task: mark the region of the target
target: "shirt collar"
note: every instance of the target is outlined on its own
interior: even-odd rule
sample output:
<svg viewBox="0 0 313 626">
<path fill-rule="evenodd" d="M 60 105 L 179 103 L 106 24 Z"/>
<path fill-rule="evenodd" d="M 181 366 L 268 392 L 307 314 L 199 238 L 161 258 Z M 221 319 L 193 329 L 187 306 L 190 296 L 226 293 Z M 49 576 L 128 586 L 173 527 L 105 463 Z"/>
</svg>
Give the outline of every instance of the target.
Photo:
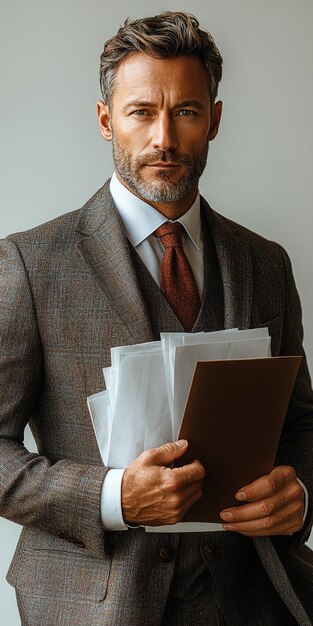
<svg viewBox="0 0 313 626">
<path fill-rule="evenodd" d="M 148 237 L 160 226 L 168 220 L 158 211 L 146 202 L 139 198 L 127 189 L 118 179 L 114 171 L 110 184 L 110 191 L 124 227 L 126 235 L 133 246 L 137 246 Z M 177 220 L 182 224 L 198 250 L 200 246 L 201 230 L 200 205 L 200 197 L 198 192 L 192 205 L 186 213 Z"/>
</svg>

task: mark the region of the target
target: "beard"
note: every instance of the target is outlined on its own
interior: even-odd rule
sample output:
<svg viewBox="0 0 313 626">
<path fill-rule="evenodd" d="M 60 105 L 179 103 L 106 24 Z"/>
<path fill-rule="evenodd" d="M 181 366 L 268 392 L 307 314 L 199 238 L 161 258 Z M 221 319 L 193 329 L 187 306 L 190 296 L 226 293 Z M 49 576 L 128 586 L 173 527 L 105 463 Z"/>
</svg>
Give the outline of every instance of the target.
<svg viewBox="0 0 313 626">
<path fill-rule="evenodd" d="M 119 142 L 113 132 L 112 142 L 113 158 L 116 172 L 120 177 L 135 194 L 150 202 L 174 202 L 183 198 L 194 188 L 198 186 L 198 181 L 204 170 L 207 160 L 209 144 L 208 139 L 202 151 L 192 157 L 177 154 L 176 150 L 172 149 L 165 151 L 157 150 L 138 157 L 133 157 Z M 177 182 L 171 182 L 171 171 L 156 170 L 156 179 L 152 181 L 146 181 L 141 174 L 141 170 L 142 166 L 161 161 L 167 163 L 172 162 L 186 165 L 185 172 Z"/>
</svg>

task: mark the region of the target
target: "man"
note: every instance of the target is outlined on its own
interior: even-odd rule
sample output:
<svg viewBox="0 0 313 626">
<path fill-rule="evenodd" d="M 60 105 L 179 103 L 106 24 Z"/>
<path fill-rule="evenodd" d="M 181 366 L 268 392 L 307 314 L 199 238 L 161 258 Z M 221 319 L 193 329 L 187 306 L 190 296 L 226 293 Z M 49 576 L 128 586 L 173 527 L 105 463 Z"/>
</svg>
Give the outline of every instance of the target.
<svg viewBox="0 0 313 626">
<path fill-rule="evenodd" d="M 236 498 L 245 504 L 220 512 L 224 530 L 208 533 L 145 533 L 141 525 L 175 524 L 201 495 L 204 468 L 198 460 L 171 470 L 171 463 L 188 449 L 184 440 L 144 452 L 123 471 L 103 467 L 86 406 L 86 397 L 102 388 L 101 368 L 109 363 L 111 346 L 156 340 L 161 331 L 207 331 L 228 327 L 269 326 L 273 355 L 302 353 L 301 312 L 288 258 L 282 248 L 217 215 L 198 194 L 198 182 L 205 166 L 209 142 L 217 136 L 223 104 L 215 100 L 223 61 L 211 37 L 200 29 L 196 19 L 186 14 L 168 12 L 158 16 L 126 23 L 106 45 L 101 60 L 101 83 L 104 101 L 98 102 L 98 116 L 102 136 L 113 144 L 115 174 L 83 208 L 26 233 L 9 236 L 1 245 L 1 476 L 0 513 L 25 526 L 7 578 L 15 588 L 23 626 L 161 626 L 243 625 L 309 625 L 313 617 L 312 593 L 313 567 L 312 553 L 304 544 L 311 530 L 313 486 L 312 465 L 313 398 L 304 356 L 291 400 L 273 472 L 242 488 Z M 29 420 L 40 454 L 30 454 L 23 446 L 23 430 Z"/>
</svg>

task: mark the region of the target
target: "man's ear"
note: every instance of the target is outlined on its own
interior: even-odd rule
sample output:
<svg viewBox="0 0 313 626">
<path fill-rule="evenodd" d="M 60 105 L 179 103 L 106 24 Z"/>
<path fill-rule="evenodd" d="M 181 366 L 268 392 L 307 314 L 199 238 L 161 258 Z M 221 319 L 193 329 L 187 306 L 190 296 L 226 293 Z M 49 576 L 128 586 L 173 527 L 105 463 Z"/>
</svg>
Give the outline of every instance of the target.
<svg viewBox="0 0 313 626">
<path fill-rule="evenodd" d="M 112 139 L 111 116 L 108 104 L 104 102 L 99 100 L 97 103 L 97 115 L 100 129 L 101 133 L 105 140 L 109 141 L 113 140 Z"/>
<path fill-rule="evenodd" d="M 212 116 L 209 133 L 209 141 L 213 140 L 216 136 L 218 132 L 221 119 L 222 111 L 223 104 L 222 101 L 219 101 L 214 104 Z"/>
</svg>

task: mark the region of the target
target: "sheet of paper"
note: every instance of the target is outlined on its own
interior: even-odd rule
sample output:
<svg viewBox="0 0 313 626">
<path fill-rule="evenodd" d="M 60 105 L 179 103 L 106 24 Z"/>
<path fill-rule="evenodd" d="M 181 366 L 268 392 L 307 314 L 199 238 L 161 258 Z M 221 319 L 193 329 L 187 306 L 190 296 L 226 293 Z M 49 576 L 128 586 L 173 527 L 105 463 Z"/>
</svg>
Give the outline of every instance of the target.
<svg viewBox="0 0 313 626">
<path fill-rule="evenodd" d="M 191 333 L 187 333 L 182 332 L 178 333 L 160 333 L 164 361 L 166 381 L 170 407 L 172 413 L 173 393 L 174 367 L 174 347 L 180 345 L 184 345 L 184 342 L 186 335 L 191 335 Z M 199 335 L 204 336 L 204 333 L 194 333 L 195 338 L 199 338 Z"/>
<path fill-rule="evenodd" d="M 145 531 L 149 533 L 154 533 L 191 532 L 211 532 L 224 531 L 222 525 L 217 523 L 193 522 L 182 522 L 174 525 L 154 526 L 145 526 Z"/>
<path fill-rule="evenodd" d="M 136 353 L 122 354 L 120 359 L 118 380 L 113 409 L 113 418 L 108 465 L 113 468 L 124 468 L 142 452 L 146 449 L 161 445 L 172 438 L 172 427 L 168 399 L 162 350 L 159 347 L 159 352 L 143 353 Z"/>
<path fill-rule="evenodd" d="M 223 330 L 211 332 L 187 333 L 161 333 L 161 339 L 165 366 L 169 397 L 169 403 L 172 410 L 173 400 L 175 369 L 175 351 L 176 347 L 185 345 L 200 344 L 200 345 L 225 340 L 225 335 L 231 332 L 236 332 L 238 329 L 233 329 L 229 330 Z"/>
<path fill-rule="evenodd" d="M 229 345 L 227 357 L 229 359 L 254 358 L 262 358 L 271 356 L 270 345 L 270 337 L 263 337 L 259 338 L 249 338 L 244 341 L 240 341 L 236 339 L 232 340 Z"/>
<path fill-rule="evenodd" d="M 110 398 L 108 391 L 102 391 L 87 398 L 87 402 L 99 449 L 104 466 L 108 464 L 111 433 Z"/>
<path fill-rule="evenodd" d="M 119 383 L 120 373 L 120 365 L 127 354 L 128 355 L 139 355 L 159 353 L 161 348 L 161 341 L 154 342 L 148 342 L 140 344 L 135 344 L 127 346 L 119 346 L 111 348 L 111 366 L 109 374 L 110 390 L 111 403 L 114 411 L 115 397 Z"/>
</svg>

